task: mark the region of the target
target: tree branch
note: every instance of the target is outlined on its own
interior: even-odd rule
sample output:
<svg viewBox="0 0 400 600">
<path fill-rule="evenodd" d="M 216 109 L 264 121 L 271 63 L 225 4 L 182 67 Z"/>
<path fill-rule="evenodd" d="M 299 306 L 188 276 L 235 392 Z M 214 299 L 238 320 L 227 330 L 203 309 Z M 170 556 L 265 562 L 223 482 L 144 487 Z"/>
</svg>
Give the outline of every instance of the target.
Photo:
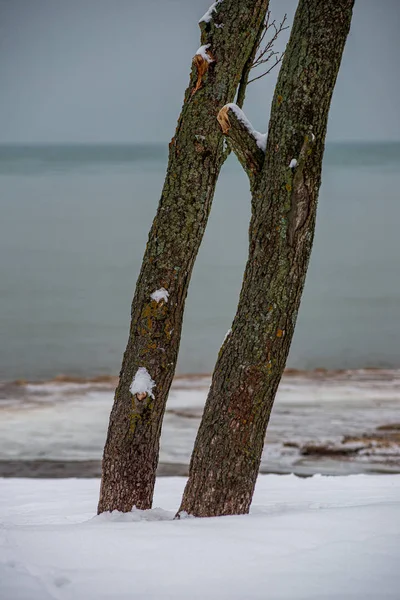
<svg viewBox="0 0 400 600">
<path fill-rule="evenodd" d="M 246 63 L 242 73 L 238 88 L 236 103 L 241 109 L 244 103 L 246 91 L 248 83 L 250 73 L 253 67 L 256 56 L 260 46 L 261 40 L 262 34 L 263 36 L 265 22 L 263 21 L 260 26 L 252 51 Z"/>
<path fill-rule="evenodd" d="M 263 31 L 261 35 L 254 55 L 254 59 L 250 69 L 254 69 L 267 63 L 274 57 L 274 63 L 266 70 L 261 74 L 249 80 L 247 76 L 247 85 L 263 77 L 273 70 L 283 60 L 284 52 L 280 53 L 272 49 L 279 35 L 289 27 L 285 24 L 287 20 L 287 15 L 285 14 L 281 22 L 277 25 L 275 20 L 271 21 L 271 14 L 268 9 L 266 19 L 263 25 Z M 264 40 L 272 29 L 270 39 L 267 39 L 263 47 Z"/>
<path fill-rule="evenodd" d="M 260 171 L 265 159 L 265 153 L 262 147 L 263 140 L 263 136 L 254 130 L 242 111 L 235 104 L 227 104 L 218 113 L 217 118 L 223 133 L 228 139 L 232 148 L 251 181 Z"/>
</svg>

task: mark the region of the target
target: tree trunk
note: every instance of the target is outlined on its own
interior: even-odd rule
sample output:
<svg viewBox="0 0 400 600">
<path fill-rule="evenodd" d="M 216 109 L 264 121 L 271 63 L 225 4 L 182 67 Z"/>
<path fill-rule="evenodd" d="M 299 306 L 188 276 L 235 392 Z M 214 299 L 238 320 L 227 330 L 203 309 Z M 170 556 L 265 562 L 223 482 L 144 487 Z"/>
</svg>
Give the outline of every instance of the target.
<svg viewBox="0 0 400 600">
<path fill-rule="evenodd" d="M 186 295 L 195 259 L 204 233 L 219 172 L 227 153 L 223 149 L 223 138 L 216 119 L 217 112 L 225 103 L 233 100 L 239 83 L 257 43 L 268 5 L 268 0 L 225 0 L 215 3 L 200 23 L 202 46 L 194 57 L 190 80 L 175 135 L 171 140 L 167 173 L 158 210 L 151 229 L 132 305 L 130 335 L 124 356 L 110 421 L 103 459 L 102 480 L 98 512 L 117 510 L 130 511 L 133 506 L 143 509 L 151 508 L 159 450 L 159 441 L 163 415 L 177 360 Z M 167 68 L 170 57 L 159 56 Z"/>
<path fill-rule="evenodd" d="M 247 513 L 250 507 L 264 444 L 265 433 L 279 382 L 284 369 L 293 334 L 312 246 L 329 107 L 352 15 L 353 0 L 300 0 L 273 99 L 265 159 L 260 169 L 250 124 L 244 124 L 243 115 L 232 106 L 224 107 L 218 118 L 223 129 L 249 176 L 252 193 L 252 215 L 249 234 L 249 255 L 238 307 L 231 331 L 220 351 L 191 461 L 189 478 L 184 493 L 180 510 L 198 516 L 209 516 Z"/>
</svg>

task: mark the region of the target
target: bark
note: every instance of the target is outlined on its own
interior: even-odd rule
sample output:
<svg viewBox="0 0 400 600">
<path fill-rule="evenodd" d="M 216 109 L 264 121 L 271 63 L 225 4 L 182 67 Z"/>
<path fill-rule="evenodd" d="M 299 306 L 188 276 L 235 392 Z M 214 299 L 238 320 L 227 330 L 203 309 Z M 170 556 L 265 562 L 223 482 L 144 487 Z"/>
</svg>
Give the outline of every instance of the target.
<svg viewBox="0 0 400 600">
<path fill-rule="evenodd" d="M 186 92 L 175 135 L 171 140 L 167 173 L 157 213 L 151 229 L 132 305 L 130 333 L 117 387 L 103 456 L 102 479 L 98 512 L 117 510 L 130 511 L 134 505 L 142 509 L 151 508 L 159 448 L 161 425 L 168 394 L 174 373 L 178 353 L 185 300 L 194 262 L 204 233 L 219 172 L 226 154 L 223 150 L 223 138 L 215 116 L 223 105 L 233 100 L 244 69 L 253 52 L 268 5 L 268 0 L 225 0 L 216 6 L 209 23 L 200 22 L 203 52 L 194 57 L 189 86 Z M 155 383 L 153 394 L 130 394 L 130 385 L 140 367 L 145 368 Z M 169 293 L 168 300 L 151 300 L 151 293 L 163 287 Z"/>
<path fill-rule="evenodd" d="M 220 351 L 191 461 L 189 477 L 179 510 L 198 516 L 208 516 L 248 513 L 259 468 L 266 430 L 278 385 L 284 369 L 294 330 L 312 245 L 329 107 L 352 15 L 353 0 L 300 0 L 273 99 L 265 159 L 261 171 L 252 182 L 252 213 L 249 235 L 249 255 L 238 307 L 231 331 Z M 297 167 L 289 168 L 292 159 L 297 159 Z M 233 126 L 226 135 L 236 134 Z M 243 142 L 243 149 L 248 149 L 249 145 Z"/>
<path fill-rule="evenodd" d="M 221 127 L 222 132 L 229 138 L 230 145 L 249 177 L 252 185 L 255 180 L 254 176 L 260 173 L 262 167 L 265 159 L 265 155 L 263 150 L 259 148 L 255 139 L 246 126 L 237 116 L 228 104 L 222 108 L 217 115 L 217 119 Z"/>
</svg>

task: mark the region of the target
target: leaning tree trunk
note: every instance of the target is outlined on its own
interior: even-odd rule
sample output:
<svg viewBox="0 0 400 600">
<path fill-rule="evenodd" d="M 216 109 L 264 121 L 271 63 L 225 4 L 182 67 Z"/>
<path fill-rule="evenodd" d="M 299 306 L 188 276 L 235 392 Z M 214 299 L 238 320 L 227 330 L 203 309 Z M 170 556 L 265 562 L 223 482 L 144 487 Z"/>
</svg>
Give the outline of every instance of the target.
<svg viewBox="0 0 400 600">
<path fill-rule="evenodd" d="M 223 107 L 218 119 L 225 134 L 249 176 L 252 195 L 252 214 L 249 236 L 249 255 L 237 312 L 231 330 L 220 351 L 191 461 L 189 478 L 179 510 L 198 516 L 208 516 L 248 513 L 261 460 L 266 430 L 278 385 L 284 369 L 294 330 L 312 245 L 329 107 L 347 35 L 349 31 L 354 0 L 300 0 L 273 99 L 266 152 L 262 153 L 256 142 L 258 137 L 235 104 Z"/>
<path fill-rule="evenodd" d="M 217 113 L 225 103 L 233 100 L 239 83 L 243 91 L 246 84 L 246 73 L 260 35 L 269 0 L 220 0 L 213 5 L 200 23 L 202 46 L 194 57 L 190 80 L 175 135 L 170 144 L 168 169 L 159 207 L 151 229 L 132 305 L 130 333 L 116 391 L 103 458 L 102 479 L 98 512 L 115 510 L 129 511 L 135 506 L 142 509 L 151 507 L 159 450 L 159 441 L 164 411 L 177 360 L 185 300 L 194 262 L 204 233 L 219 172 L 226 155 L 223 149 L 223 138 L 216 119 Z M 168 69 L 169 56 L 164 63 Z"/>
</svg>

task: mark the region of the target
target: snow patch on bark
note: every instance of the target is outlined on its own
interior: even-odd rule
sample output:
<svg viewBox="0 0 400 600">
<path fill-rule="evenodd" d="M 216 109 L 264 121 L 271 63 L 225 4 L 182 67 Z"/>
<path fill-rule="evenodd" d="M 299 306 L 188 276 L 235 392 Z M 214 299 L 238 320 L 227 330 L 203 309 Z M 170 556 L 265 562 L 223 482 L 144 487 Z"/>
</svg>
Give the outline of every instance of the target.
<svg viewBox="0 0 400 600">
<path fill-rule="evenodd" d="M 230 103 L 225 106 L 234 112 L 238 120 L 245 126 L 248 131 L 254 138 L 258 147 L 265 153 L 266 148 L 267 138 L 267 133 L 261 133 L 254 129 L 254 128 L 250 122 L 247 118 L 245 114 L 235 103 Z"/>
<path fill-rule="evenodd" d="M 133 380 L 130 387 L 130 391 L 132 395 L 142 396 L 142 394 L 144 398 L 147 395 L 154 399 L 153 388 L 157 386 L 154 381 L 145 367 L 139 367 Z"/>
<path fill-rule="evenodd" d="M 151 299 L 156 301 L 157 302 L 161 302 L 159 301 L 164 300 L 167 304 L 169 296 L 169 292 L 163 287 L 153 292 L 150 297 Z"/>
<path fill-rule="evenodd" d="M 204 23 L 208 23 L 212 20 L 213 16 L 213 13 L 217 11 L 217 6 L 222 3 L 223 0 L 216 0 L 209 8 L 207 11 L 199 21 L 199 23 L 206 22 Z"/>
<path fill-rule="evenodd" d="M 215 62 L 207 52 L 207 50 L 210 46 L 212 44 L 207 44 L 202 46 L 197 50 L 196 55 L 198 55 L 200 56 L 209 63 Z"/>
<path fill-rule="evenodd" d="M 232 333 L 232 329 L 230 328 L 226 333 L 224 338 L 223 343 L 224 344 L 229 335 Z"/>
</svg>

